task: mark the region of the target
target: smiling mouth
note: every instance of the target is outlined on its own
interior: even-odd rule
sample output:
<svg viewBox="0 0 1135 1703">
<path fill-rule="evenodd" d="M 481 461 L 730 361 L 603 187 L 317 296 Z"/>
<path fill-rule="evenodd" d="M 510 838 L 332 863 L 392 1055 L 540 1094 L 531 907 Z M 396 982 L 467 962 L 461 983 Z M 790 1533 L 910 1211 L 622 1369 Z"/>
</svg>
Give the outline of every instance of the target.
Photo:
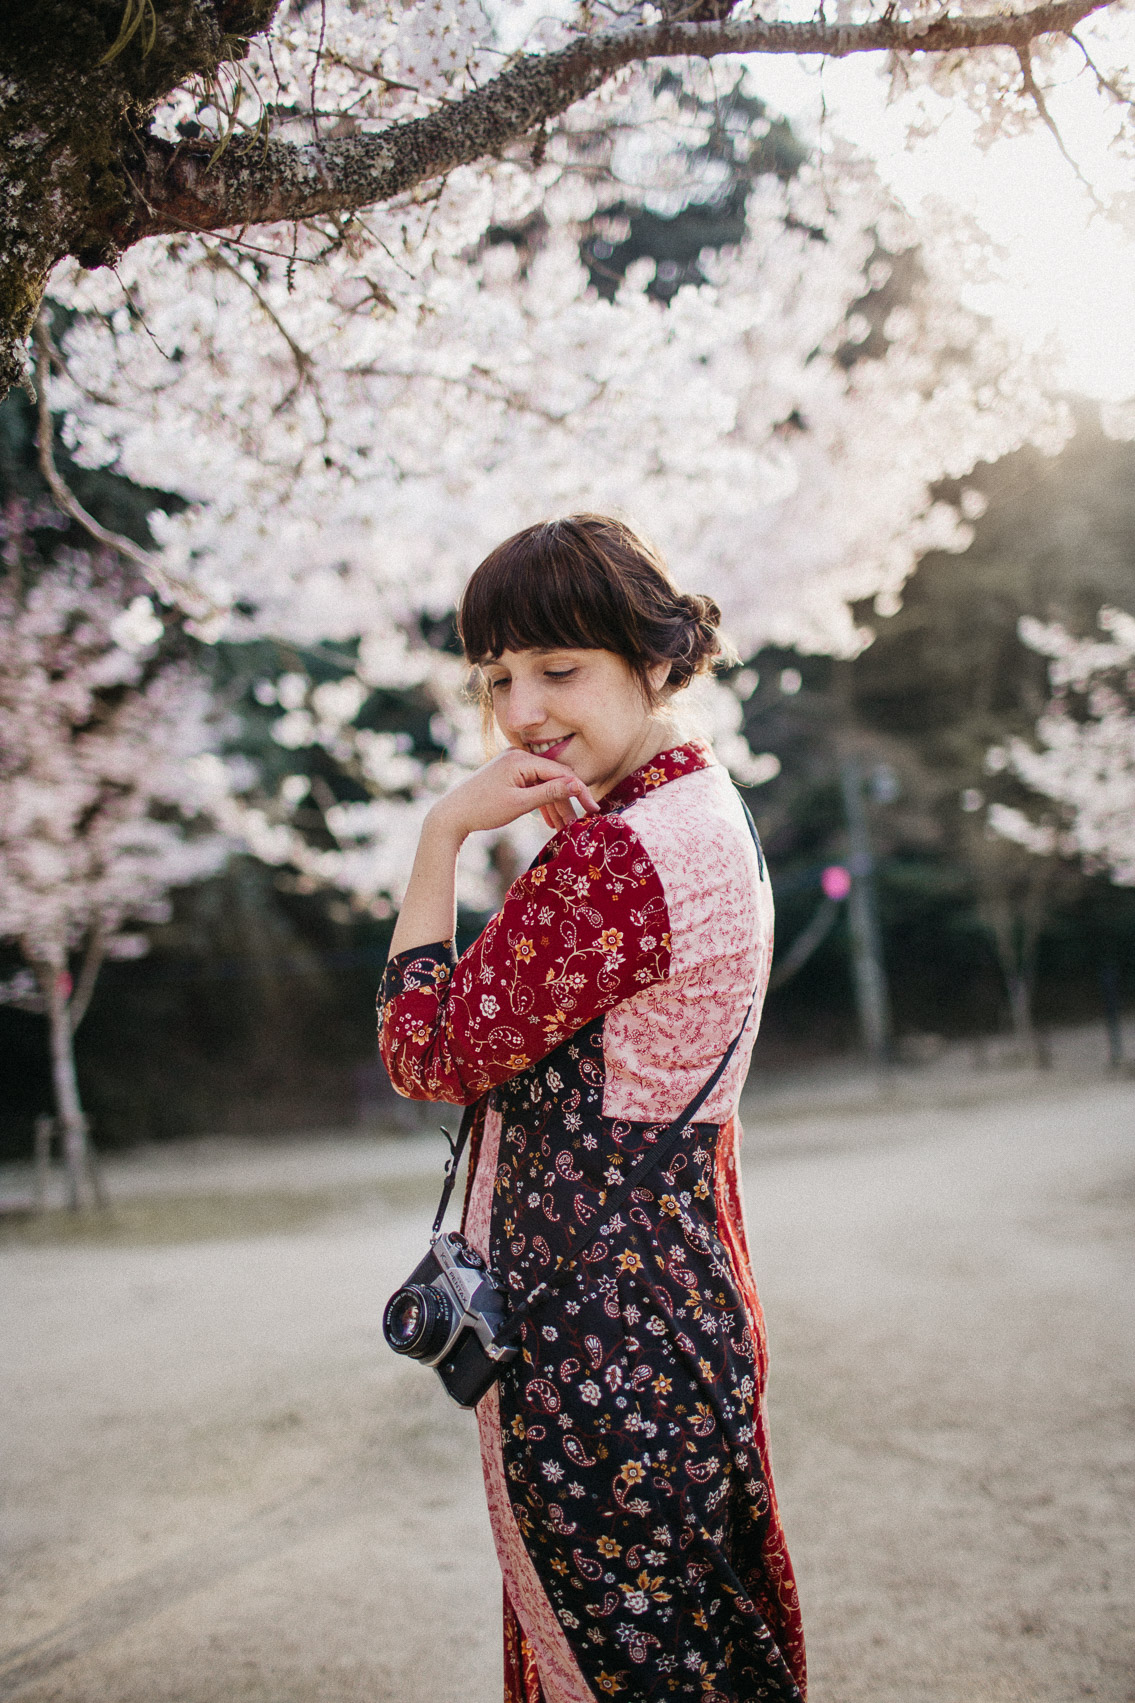
<svg viewBox="0 0 1135 1703">
<path fill-rule="evenodd" d="M 551 740 L 536 742 L 530 742 L 527 747 L 534 755 L 550 755 L 552 751 L 557 750 L 566 745 L 574 735 L 567 734 Z"/>
</svg>

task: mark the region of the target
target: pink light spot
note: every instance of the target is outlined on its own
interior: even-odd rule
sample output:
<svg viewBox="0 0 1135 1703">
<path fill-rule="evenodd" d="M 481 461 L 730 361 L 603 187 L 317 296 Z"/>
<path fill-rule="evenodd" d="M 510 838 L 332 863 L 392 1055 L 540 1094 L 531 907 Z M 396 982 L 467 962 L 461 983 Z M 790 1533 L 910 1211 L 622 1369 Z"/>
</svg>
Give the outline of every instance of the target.
<svg viewBox="0 0 1135 1703">
<path fill-rule="evenodd" d="M 850 892 L 852 883 L 850 872 L 844 866 L 834 865 L 825 868 L 821 875 L 821 886 L 825 896 L 831 900 L 840 901 L 846 898 Z"/>
</svg>

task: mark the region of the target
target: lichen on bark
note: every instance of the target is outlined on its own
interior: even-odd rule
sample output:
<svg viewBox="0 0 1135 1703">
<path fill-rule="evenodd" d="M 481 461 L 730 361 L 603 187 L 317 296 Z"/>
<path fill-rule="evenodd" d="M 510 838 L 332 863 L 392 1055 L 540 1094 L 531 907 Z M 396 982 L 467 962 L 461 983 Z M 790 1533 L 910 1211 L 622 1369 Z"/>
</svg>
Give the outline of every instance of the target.
<svg viewBox="0 0 1135 1703">
<path fill-rule="evenodd" d="M 0 395 L 14 382 L 27 382 L 26 344 L 52 267 L 66 255 L 91 266 L 113 260 L 117 249 L 114 232 L 126 226 L 137 199 L 130 171 L 156 102 L 194 75 L 213 71 L 231 51 L 234 34 L 253 32 L 270 24 L 277 0 L 157 0 L 152 43 L 136 34 L 122 51 L 107 59 L 119 33 L 124 0 L 41 0 L 9 9 L 0 41 L 0 355 Z"/>
</svg>

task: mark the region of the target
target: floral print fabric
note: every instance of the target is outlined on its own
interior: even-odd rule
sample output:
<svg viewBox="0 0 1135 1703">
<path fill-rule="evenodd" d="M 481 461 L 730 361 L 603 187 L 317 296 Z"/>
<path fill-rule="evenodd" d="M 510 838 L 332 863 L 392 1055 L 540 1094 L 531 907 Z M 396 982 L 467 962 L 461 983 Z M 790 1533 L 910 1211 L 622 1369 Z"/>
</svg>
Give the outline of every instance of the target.
<svg viewBox="0 0 1135 1703">
<path fill-rule="evenodd" d="M 765 1335 L 749 1266 L 737 1188 L 735 1119 L 692 1125 L 664 1171 L 651 1175 L 580 1256 L 578 1273 L 525 1326 L 521 1354 L 480 1409 L 509 1506 L 502 1512 L 531 1566 L 510 1568 L 497 1530 L 515 1628 L 509 1703 L 532 1698 L 532 1655 L 551 1703 L 569 1651 L 575 1663 L 564 1693 L 636 1700 L 699 1699 L 701 1703 L 798 1703 L 804 1694 L 804 1657 L 796 1592 L 771 1485 L 763 1411 Z M 495 1165 L 478 1167 L 469 1204 L 495 1266 L 519 1299 L 569 1253 L 570 1237 L 594 1225 L 604 1197 L 650 1149 L 665 1122 L 604 1116 L 609 1013 L 696 958 L 696 941 L 670 939 L 667 883 L 620 812 L 659 786 L 675 794 L 707 761 L 695 746 L 657 758 L 608 799 L 612 814 L 564 830 L 510 892 L 500 914 L 458 963 L 444 945 L 404 954 L 390 965 L 384 991 L 383 1053 L 396 1086 L 413 1097 L 475 1099 L 488 1091 Z M 555 895 L 550 922 L 538 921 L 545 895 Z M 518 970 L 520 942 L 531 944 L 532 957 Z M 482 988 L 500 1005 L 482 1015 Z"/>
<path fill-rule="evenodd" d="M 594 1016 L 667 975 L 670 958 L 669 920 L 661 882 L 632 829 L 616 814 L 580 820 L 553 838 L 533 867 L 512 884 L 502 909 L 458 962 L 449 942 L 403 953 L 388 966 L 381 998 L 380 1038 L 382 1054 L 395 1086 L 408 1097 L 473 1102 L 491 1088 L 523 1072 Z"/>
</svg>

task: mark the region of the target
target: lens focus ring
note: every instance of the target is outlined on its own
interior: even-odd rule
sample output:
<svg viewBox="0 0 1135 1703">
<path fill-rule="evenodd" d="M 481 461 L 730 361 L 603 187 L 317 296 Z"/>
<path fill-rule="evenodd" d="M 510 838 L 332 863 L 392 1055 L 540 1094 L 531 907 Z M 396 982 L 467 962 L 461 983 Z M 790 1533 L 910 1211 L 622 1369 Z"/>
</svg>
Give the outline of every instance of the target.
<svg viewBox="0 0 1135 1703">
<path fill-rule="evenodd" d="M 432 1285 L 411 1284 L 403 1287 L 392 1296 L 386 1307 L 383 1318 L 383 1332 L 388 1345 L 396 1352 L 418 1359 L 428 1359 L 440 1353 L 450 1338 L 455 1321 L 450 1301 L 444 1293 Z"/>
</svg>

